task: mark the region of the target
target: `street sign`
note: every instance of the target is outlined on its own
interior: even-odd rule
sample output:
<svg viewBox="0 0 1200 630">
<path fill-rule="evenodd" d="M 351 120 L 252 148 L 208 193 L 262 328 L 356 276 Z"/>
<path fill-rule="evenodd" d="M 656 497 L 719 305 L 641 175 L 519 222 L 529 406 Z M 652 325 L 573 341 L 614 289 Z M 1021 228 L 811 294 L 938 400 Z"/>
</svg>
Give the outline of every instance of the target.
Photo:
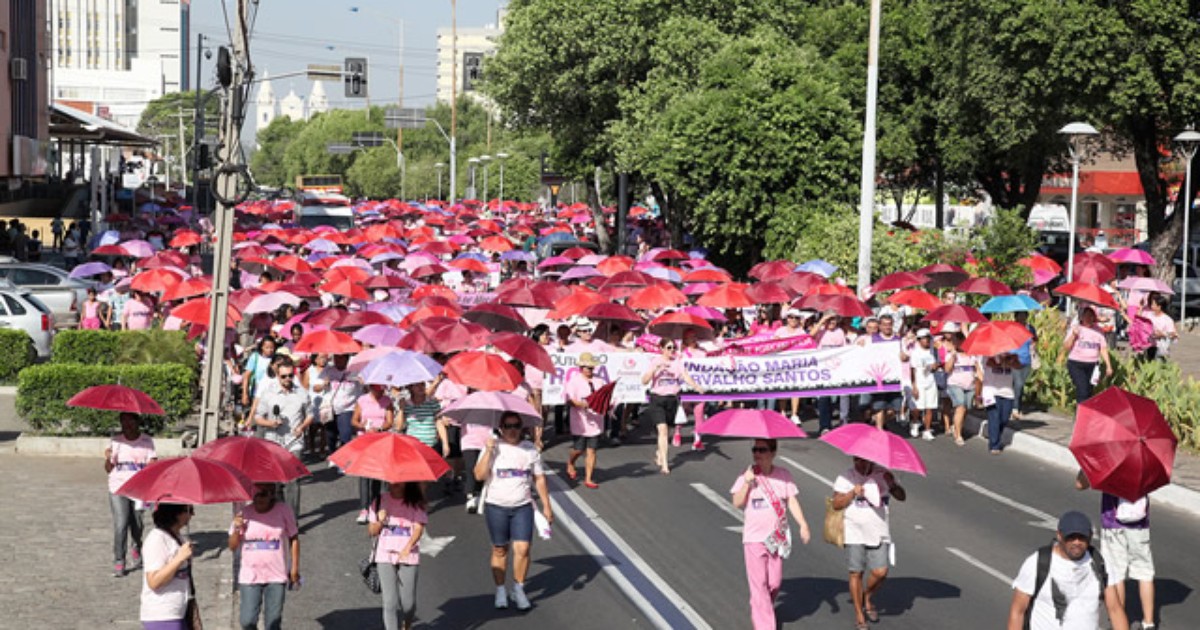
<svg viewBox="0 0 1200 630">
<path fill-rule="evenodd" d="M 356 132 L 352 134 L 351 142 L 355 145 L 362 147 L 374 147 L 383 145 L 385 141 L 382 133 L 378 132 Z"/>
<path fill-rule="evenodd" d="M 341 81 L 343 78 L 343 71 L 341 66 L 334 64 L 308 64 L 306 76 L 309 81 Z"/>
<path fill-rule="evenodd" d="M 350 98 L 364 98 L 368 96 L 368 63 L 366 58 L 352 57 L 347 57 L 344 61 L 344 67 L 345 97 Z"/>
<path fill-rule="evenodd" d="M 416 108 L 399 108 L 393 107 L 385 110 L 385 126 L 389 129 L 410 129 L 423 128 L 427 123 L 426 114 L 424 109 Z"/>
<path fill-rule="evenodd" d="M 329 143 L 326 147 L 327 153 L 334 155 L 346 155 L 354 153 L 359 148 L 351 145 L 335 143 Z"/>
</svg>

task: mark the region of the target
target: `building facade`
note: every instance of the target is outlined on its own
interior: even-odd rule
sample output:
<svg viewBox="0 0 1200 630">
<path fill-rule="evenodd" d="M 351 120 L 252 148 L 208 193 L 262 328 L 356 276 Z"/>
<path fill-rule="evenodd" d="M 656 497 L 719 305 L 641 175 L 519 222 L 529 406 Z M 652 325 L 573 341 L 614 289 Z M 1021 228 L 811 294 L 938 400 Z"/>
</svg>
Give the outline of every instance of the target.
<svg viewBox="0 0 1200 630">
<path fill-rule="evenodd" d="M 470 98 L 481 104 L 487 105 L 487 99 L 477 90 L 477 86 L 482 77 L 483 60 L 494 54 L 498 48 L 500 36 L 502 35 L 506 9 L 502 8 L 497 14 L 497 25 L 489 25 L 479 28 L 457 28 L 457 46 L 454 46 L 454 31 L 449 28 L 439 28 L 437 32 L 437 102 L 447 103 L 451 101 L 452 85 L 457 82 L 457 94 L 459 98 Z M 454 80 L 455 69 L 453 64 L 455 51 L 458 57 L 457 72 L 457 81 Z"/>
<path fill-rule="evenodd" d="M 27 179 L 47 175 L 49 150 L 49 118 L 47 72 L 48 67 L 46 33 L 46 0 L 5 0 L 0 6 L 0 142 L 0 185 L 14 191 Z"/>
<path fill-rule="evenodd" d="M 165 94 L 188 89 L 190 6 L 189 0 L 48 0 L 53 99 L 94 103 L 93 113 L 131 127 L 136 126 L 142 111 L 149 102 Z"/>
</svg>

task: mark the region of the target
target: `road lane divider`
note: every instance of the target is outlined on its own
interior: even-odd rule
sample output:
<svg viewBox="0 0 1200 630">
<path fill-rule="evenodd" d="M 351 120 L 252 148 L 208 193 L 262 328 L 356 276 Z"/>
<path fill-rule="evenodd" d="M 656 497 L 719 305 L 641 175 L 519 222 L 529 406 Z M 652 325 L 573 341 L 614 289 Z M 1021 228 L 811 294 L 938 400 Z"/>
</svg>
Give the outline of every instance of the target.
<svg viewBox="0 0 1200 630">
<path fill-rule="evenodd" d="M 833 480 L 826 477 L 786 456 L 780 456 L 777 458 L 788 464 L 788 465 L 831 488 L 834 484 Z"/>
<path fill-rule="evenodd" d="M 1014 500 L 970 481 L 960 480 L 959 484 L 977 493 L 1032 516 L 1039 520 L 1027 522 L 1030 526 L 1056 531 L 1057 527 L 1057 518 L 1050 514 Z"/>
<path fill-rule="evenodd" d="M 1002 572 L 993 568 L 975 557 L 954 547 L 945 547 L 946 551 L 1004 583 L 1006 585 L 1011 585 L 1014 580 Z"/>
<path fill-rule="evenodd" d="M 601 517 L 564 482 L 555 475 L 546 475 L 551 490 L 550 497 L 556 519 L 597 563 L 605 574 L 647 618 L 654 627 L 664 630 L 684 629 L 711 630 L 711 626 Z"/>
<path fill-rule="evenodd" d="M 720 509 L 736 519 L 739 523 L 744 522 L 744 513 L 734 508 L 728 497 L 723 497 L 704 483 L 691 483 L 690 486 L 706 499 L 710 501 Z M 729 526 L 725 527 L 726 530 L 740 534 L 743 530 L 742 526 Z"/>
</svg>

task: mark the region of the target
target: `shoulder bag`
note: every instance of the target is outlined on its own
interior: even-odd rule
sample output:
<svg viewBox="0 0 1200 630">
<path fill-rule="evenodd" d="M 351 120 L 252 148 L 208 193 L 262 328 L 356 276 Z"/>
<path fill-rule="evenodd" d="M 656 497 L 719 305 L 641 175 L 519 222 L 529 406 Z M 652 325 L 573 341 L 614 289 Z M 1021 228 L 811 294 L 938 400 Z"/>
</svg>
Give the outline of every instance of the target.
<svg viewBox="0 0 1200 630">
<path fill-rule="evenodd" d="M 359 570 L 365 585 L 372 593 L 379 594 L 382 590 L 375 558 L 380 536 L 375 536 L 370 554 L 359 563 Z M 380 499 L 377 499 L 373 509 L 378 513 L 379 503 Z"/>
<path fill-rule="evenodd" d="M 834 501 L 833 497 L 826 497 L 825 502 L 825 511 L 823 536 L 825 541 L 840 548 L 844 548 L 844 541 L 845 527 L 844 523 L 845 509 L 836 509 L 834 506 Z"/>
</svg>

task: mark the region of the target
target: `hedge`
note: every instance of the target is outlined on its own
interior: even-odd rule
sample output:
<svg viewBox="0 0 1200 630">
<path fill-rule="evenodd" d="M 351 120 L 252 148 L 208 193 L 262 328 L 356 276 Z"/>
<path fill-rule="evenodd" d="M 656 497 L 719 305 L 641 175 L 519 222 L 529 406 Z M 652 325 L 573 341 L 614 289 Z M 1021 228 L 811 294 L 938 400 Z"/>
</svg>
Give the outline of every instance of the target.
<svg viewBox="0 0 1200 630">
<path fill-rule="evenodd" d="M 1174 359 L 1147 361 L 1121 351 L 1109 351 L 1113 367 L 1113 375 L 1102 379 L 1095 389 L 1097 393 L 1113 385 L 1155 401 L 1178 438 L 1181 446 L 1194 450 L 1200 450 L 1200 383 L 1184 374 Z M 1038 332 L 1037 350 L 1041 361 L 1041 367 L 1032 373 L 1026 387 L 1026 400 L 1060 411 L 1073 417 L 1076 408 L 1074 389 L 1065 365 L 1059 364 L 1066 335 L 1066 319 L 1060 311 L 1046 310 L 1034 314 L 1029 320 Z"/>
<path fill-rule="evenodd" d="M 63 330 L 56 335 L 52 350 L 52 362 L 91 365 L 146 364 L 175 363 L 187 366 L 194 370 L 199 369 L 193 343 L 188 340 L 185 332 L 151 329 L 134 331 L 85 330 Z"/>
<path fill-rule="evenodd" d="M 24 330 L 0 329 L 0 379 L 10 379 L 26 367 L 33 364 L 36 354 L 32 339 Z"/>
<path fill-rule="evenodd" d="M 65 406 L 66 401 L 80 391 L 94 385 L 120 383 L 143 391 L 157 401 L 166 412 L 166 416 L 144 416 L 146 427 L 152 431 L 160 430 L 165 426 L 179 422 L 192 412 L 196 388 L 195 373 L 189 366 L 176 364 L 138 365 L 114 365 L 44 364 L 27 367 L 19 373 L 16 411 L 33 429 L 58 434 L 83 434 L 106 435 L 119 426 L 118 413 Z"/>
</svg>

